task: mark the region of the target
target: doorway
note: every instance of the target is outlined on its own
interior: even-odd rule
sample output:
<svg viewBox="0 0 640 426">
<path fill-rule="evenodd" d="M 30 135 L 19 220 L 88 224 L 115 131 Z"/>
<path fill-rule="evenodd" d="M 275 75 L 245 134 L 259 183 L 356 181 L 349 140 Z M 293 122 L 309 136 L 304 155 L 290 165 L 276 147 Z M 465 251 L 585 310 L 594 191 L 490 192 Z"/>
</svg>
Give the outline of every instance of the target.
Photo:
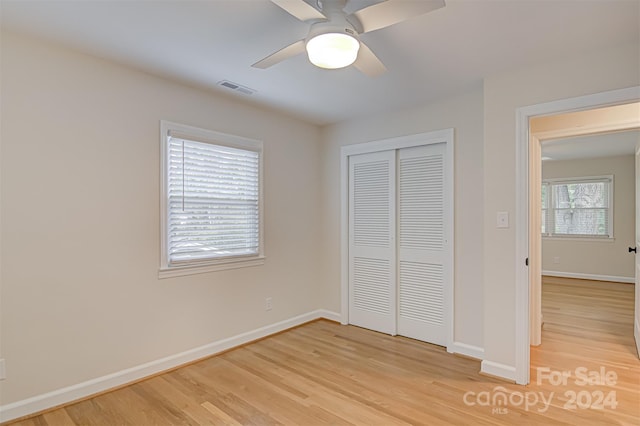
<svg viewBox="0 0 640 426">
<path fill-rule="evenodd" d="M 517 109 L 516 136 L 517 169 L 516 184 L 517 191 L 516 208 L 516 368 L 515 376 L 517 384 L 528 384 L 530 379 L 530 355 L 529 351 L 530 343 L 539 332 L 541 323 L 539 291 L 541 272 L 541 218 L 539 212 L 541 208 L 541 155 L 541 141 L 549 137 L 541 131 L 535 135 L 530 132 L 530 120 L 535 117 L 584 112 L 587 116 L 589 111 L 609 106 L 622 106 L 637 103 L 640 99 L 640 86 L 564 100 Z M 558 128 L 554 129 L 556 138 L 585 134 L 637 128 L 640 115 L 637 105 L 628 107 L 628 115 L 612 118 L 606 123 L 584 121 L 585 114 L 569 125 L 564 125 L 564 135 Z"/>
<path fill-rule="evenodd" d="M 628 246 L 634 246 L 634 177 L 635 173 L 633 157 L 639 135 L 640 117 L 633 117 L 640 109 L 640 105 L 632 103 L 618 106 L 591 109 L 586 111 L 531 118 L 530 123 L 531 139 L 539 141 L 541 159 L 536 157 L 536 172 L 531 174 L 531 183 L 530 244 L 531 248 L 530 293 L 530 344 L 537 347 L 541 342 L 542 312 L 541 299 L 541 275 L 548 275 L 571 278 L 634 283 L 633 258 L 626 253 Z M 622 125 L 610 117 L 628 116 L 630 120 Z M 589 123 L 582 125 L 576 129 L 576 123 Z M 598 130 L 594 134 L 589 126 Z M 541 230 L 539 236 L 533 229 Z M 609 131 L 600 132 L 605 126 Z"/>
<path fill-rule="evenodd" d="M 562 359 L 562 353 L 590 353 L 588 362 L 595 362 L 599 357 L 602 365 L 605 351 L 631 363 L 635 360 L 633 295 L 635 276 L 635 254 L 627 250 L 636 246 L 635 241 L 635 156 L 636 146 L 640 141 L 640 130 L 626 131 L 546 140 L 542 141 L 542 170 L 541 257 L 542 273 L 540 290 L 541 316 L 540 348 L 534 345 L 535 333 L 532 333 L 531 361 L 534 375 L 537 367 L 548 367 L 556 363 L 575 368 L 585 365 L 588 360 L 569 357 Z M 537 122 L 543 118 L 531 120 L 531 130 L 535 129 Z M 606 108 L 594 111 L 606 112 Z"/>
</svg>

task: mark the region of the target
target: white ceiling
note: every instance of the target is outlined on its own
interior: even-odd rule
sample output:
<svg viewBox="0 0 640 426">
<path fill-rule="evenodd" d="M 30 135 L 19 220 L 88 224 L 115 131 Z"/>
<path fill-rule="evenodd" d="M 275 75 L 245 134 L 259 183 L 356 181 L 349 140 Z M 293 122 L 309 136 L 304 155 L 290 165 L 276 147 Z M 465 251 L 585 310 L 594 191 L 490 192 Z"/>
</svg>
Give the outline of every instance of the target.
<svg viewBox="0 0 640 426">
<path fill-rule="evenodd" d="M 633 155 L 635 152 L 636 144 L 640 143 L 640 130 L 634 130 L 614 133 L 584 136 L 559 139 L 544 141 L 542 144 L 542 155 L 544 160 L 564 160 L 588 158 L 596 158 L 626 155 Z"/>
<path fill-rule="evenodd" d="M 324 70 L 313 67 L 302 55 L 265 70 L 251 68 L 251 64 L 271 53 L 306 36 L 309 27 L 267 0 L 131 1 L 20 1 L 0 0 L 2 28 L 59 42 L 93 55 L 106 58 L 199 87 L 222 92 L 283 111 L 319 125 L 336 122 L 360 116 L 405 108 L 459 92 L 480 83 L 485 76 L 506 70 L 626 43 L 638 42 L 640 38 L 640 1 L 534 0 L 447 0 L 446 7 L 388 28 L 366 34 L 361 37 L 387 66 L 389 73 L 377 78 L 369 78 L 354 69 Z M 220 80 L 228 80 L 258 91 L 252 95 L 241 95 L 216 85 Z M 380 0 L 349 0 L 348 9 L 355 10 Z"/>
</svg>

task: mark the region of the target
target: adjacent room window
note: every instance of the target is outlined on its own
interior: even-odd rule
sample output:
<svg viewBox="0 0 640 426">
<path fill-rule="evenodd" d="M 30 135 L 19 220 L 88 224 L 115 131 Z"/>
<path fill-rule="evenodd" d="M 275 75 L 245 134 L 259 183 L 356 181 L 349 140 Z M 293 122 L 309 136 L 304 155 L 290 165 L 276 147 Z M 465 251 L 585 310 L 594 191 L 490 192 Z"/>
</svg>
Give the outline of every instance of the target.
<svg viewBox="0 0 640 426">
<path fill-rule="evenodd" d="M 613 238 L 613 216 L 612 212 L 613 176 L 596 177 L 570 178 L 544 180 L 542 184 L 542 235 L 550 237 L 574 237 Z"/>
<path fill-rule="evenodd" d="M 163 161 L 162 192 L 162 256 L 160 277 L 213 271 L 263 263 L 262 200 L 262 142 L 163 121 L 161 127 Z"/>
</svg>

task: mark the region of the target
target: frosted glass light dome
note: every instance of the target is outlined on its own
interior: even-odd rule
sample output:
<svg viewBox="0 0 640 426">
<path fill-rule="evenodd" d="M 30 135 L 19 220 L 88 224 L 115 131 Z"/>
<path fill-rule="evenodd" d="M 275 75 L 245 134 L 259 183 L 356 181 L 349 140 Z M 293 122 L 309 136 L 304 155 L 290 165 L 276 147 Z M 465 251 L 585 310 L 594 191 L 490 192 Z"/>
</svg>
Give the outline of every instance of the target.
<svg viewBox="0 0 640 426">
<path fill-rule="evenodd" d="M 360 42 L 348 34 L 340 33 L 324 33 L 314 37 L 307 42 L 306 49 L 310 62 L 316 66 L 327 69 L 336 69 L 345 67 L 350 65 L 356 60 L 360 46 Z"/>
</svg>

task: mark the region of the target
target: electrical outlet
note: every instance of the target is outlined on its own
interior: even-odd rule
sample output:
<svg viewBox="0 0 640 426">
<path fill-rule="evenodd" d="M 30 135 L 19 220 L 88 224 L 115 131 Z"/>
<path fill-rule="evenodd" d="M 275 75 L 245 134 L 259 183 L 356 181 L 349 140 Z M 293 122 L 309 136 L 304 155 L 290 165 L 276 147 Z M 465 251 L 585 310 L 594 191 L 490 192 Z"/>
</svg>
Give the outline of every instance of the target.
<svg viewBox="0 0 640 426">
<path fill-rule="evenodd" d="M 5 359 L 0 359 L 0 380 L 5 380 L 6 378 L 6 372 L 5 363 Z"/>
<path fill-rule="evenodd" d="M 555 264 L 559 264 L 560 262 L 560 258 L 556 256 L 556 257 L 553 258 L 553 263 Z"/>
<path fill-rule="evenodd" d="M 271 297 L 269 297 L 265 299 L 265 310 L 267 311 L 272 310 L 273 306 L 273 302 Z"/>
</svg>

